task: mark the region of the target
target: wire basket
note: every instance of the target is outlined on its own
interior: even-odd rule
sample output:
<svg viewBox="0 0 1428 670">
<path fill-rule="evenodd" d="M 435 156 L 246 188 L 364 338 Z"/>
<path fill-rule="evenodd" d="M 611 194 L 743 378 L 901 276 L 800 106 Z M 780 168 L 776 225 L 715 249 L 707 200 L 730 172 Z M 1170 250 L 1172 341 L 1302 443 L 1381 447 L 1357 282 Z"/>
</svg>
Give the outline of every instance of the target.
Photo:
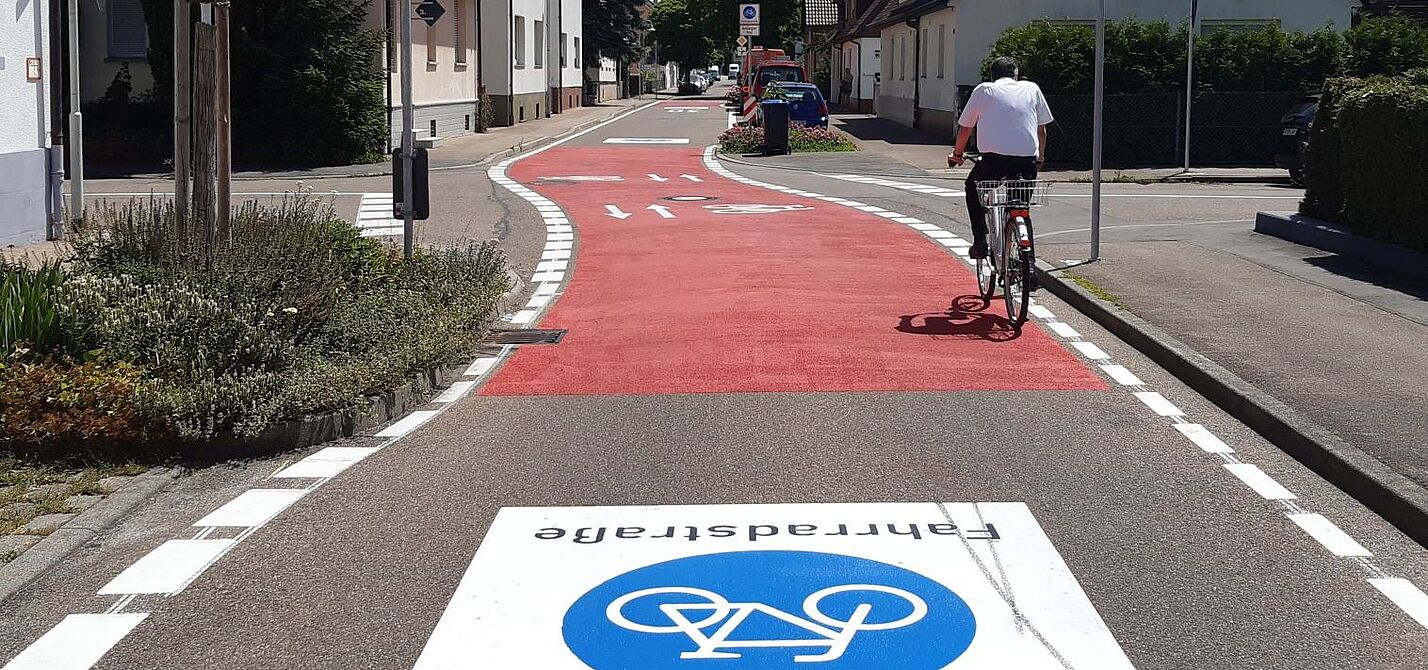
<svg viewBox="0 0 1428 670">
<path fill-rule="evenodd" d="M 1002 181 L 977 181 L 976 188 L 982 205 L 986 207 L 998 207 L 1019 206 L 1034 207 L 1043 205 L 1048 196 L 1052 182 L 1036 180 L 1006 180 Z"/>
</svg>

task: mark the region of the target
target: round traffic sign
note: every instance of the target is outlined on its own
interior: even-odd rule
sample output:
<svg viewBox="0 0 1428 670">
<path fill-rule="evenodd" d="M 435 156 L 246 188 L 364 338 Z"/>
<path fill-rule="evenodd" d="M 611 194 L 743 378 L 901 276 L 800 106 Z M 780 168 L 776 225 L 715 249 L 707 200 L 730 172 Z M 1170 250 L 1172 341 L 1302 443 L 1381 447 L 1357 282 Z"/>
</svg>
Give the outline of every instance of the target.
<svg viewBox="0 0 1428 670">
<path fill-rule="evenodd" d="M 742 11 L 742 15 L 744 19 L 749 20 L 756 18 L 757 14 L 757 9 L 753 6 L 745 6 Z"/>
</svg>

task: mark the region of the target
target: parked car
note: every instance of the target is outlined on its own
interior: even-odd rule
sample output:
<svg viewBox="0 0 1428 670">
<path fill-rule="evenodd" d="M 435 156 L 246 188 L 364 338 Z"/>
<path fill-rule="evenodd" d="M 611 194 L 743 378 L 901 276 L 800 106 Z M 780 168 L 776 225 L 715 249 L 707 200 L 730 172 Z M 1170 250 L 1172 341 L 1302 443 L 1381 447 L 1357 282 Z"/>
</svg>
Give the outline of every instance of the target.
<svg viewBox="0 0 1428 670">
<path fill-rule="evenodd" d="M 780 97 L 788 103 L 790 125 L 798 125 L 827 128 L 829 121 L 829 111 L 827 103 L 818 87 L 812 83 L 788 82 L 772 84 L 767 88 L 765 98 Z M 754 124 L 762 127 L 762 107 L 755 113 Z"/>
<path fill-rule="evenodd" d="M 695 78 L 691 76 L 687 76 L 678 84 L 677 95 L 697 95 L 703 91 Z"/>
<path fill-rule="evenodd" d="M 1316 114 L 1320 96 L 1314 95 L 1305 98 L 1296 103 L 1280 120 L 1282 130 L 1275 151 L 1275 162 L 1278 167 L 1288 170 L 1292 182 L 1296 185 L 1304 185 L 1304 155 L 1309 139 L 1309 132 Z"/>
</svg>

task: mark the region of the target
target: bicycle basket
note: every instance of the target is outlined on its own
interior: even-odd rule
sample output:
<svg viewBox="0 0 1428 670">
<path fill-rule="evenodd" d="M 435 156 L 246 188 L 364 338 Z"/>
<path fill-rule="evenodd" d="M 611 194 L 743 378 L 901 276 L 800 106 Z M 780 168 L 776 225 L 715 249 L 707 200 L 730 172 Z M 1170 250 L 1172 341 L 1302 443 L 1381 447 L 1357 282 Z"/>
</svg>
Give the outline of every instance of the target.
<svg viewBox="0 0 1428 670">
<path fill-rule="evenodd" d="M 1021 206 L 1032 207 L 1044 205 L 1050 190 L 1051 182 L 1035 180 L 1005 180 L 1003 181 L 980 181 L 976 183 L 977 190 L 981 203 L 986 207 L 1000 207 Z"/>
</svg>

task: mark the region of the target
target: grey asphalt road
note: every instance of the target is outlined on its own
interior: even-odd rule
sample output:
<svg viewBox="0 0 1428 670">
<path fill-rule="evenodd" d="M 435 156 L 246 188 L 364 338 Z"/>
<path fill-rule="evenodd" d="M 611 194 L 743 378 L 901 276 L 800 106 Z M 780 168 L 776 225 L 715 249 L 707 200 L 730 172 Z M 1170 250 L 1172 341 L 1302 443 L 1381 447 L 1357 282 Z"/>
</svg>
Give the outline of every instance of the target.
<svg viewBox="0 0 1428 670">
<path fill-rule="evenodd" d="M 517 506 L 662 505 L 708 503 L 1025 502 L 1121 649 L 1137 668 L 1428 669 L 1428 630 L 1366 580 L 1391 578 L 1428 585 L 1428 552 L 1050 295 L 1037 297 L 1040 305 L 1143 382 L 1129 389 L 1083 357 L 1087 350 L 1057 339 L 1077 364 L 1103 377 L 1105 390 L 649 394 L 618 395 L 466 396 L 402 439 L 328 481 L 255 531 L 221 530 L 203 537 L 242 539 L 176 595 L 96 596 L 116 574 L 166 540 L 196 538 L 195 520 L 248 486 L 282 486 L 268 476 L 283 464 L 272 460 L 194 474 L 94 542 L 0 609 L 0 660 L 13 657 L 73 613 L 148 613 L 93 668 L 407 668 L 416 663 L 499 509 Z M 691 156 L 726 126 L 722 113 L 673 114 L 656 106 L 579 137 L 567 146 L 586 148 L 603 169 L 643 172 L 643 166 L 598 160 L 609 138 L 688 138 Z M 934 198 L 806 174 L 739 168 L 735 172 L 763 181 L 891 208 L 958 233 L 956 198 Z M 1234 449 L 1230 458 L 1199 450 L 1172 426 L 1185 420 L 1160 415 L 1129 391 L 1155 390 Z M 1245 205 L 1208 199 L 1148 204 L 1185 223 L 1241 216 Z M 1296 495 L 1292 500 L 1267 500 L 1231 474 L 1226 464 L 1253 464 Z M 1301 531 L 1289 515 L 1320 514 L 1373 555 Z M 453 175 L 457 192 L 489 193 L 484 174 Z M 532 617 L 515 598 L 487 616 L 522 621 Z M 871 227 L 902 225 L 847 209 L 847 216 Z M 447 667 L 487 668 L 478 651 Z M 476 571 L 477 582 L 506 583 L 513 575 Z M 701 173 L 707 189 L 734 188 L 714 173 Z M 630 237 L 618 251 L 637 255 L 648 241 Z M 541 579 L 511 585 L 519 593 L 542 591 Z M 728 663 L 716 667 L 793 667 L 785 663 Z M 574 282 L 564 300 L 581 290 L 578 244 Z M 731 360 L 757 355 L 729 342 Z M 707 667 L 669 660 L 643 667 Z M 610 223 L 574 216 L 576 228 Z M 579 575 L 593 567 L 573 562 L 564 571 Z M 948 252 L 946 272 L 965 272 Z M 613 306 L 605 317 L 614 323 L 625 314 Z M 657 296 L 623 295 L 631 305 Z M 359 438 L 345 446 L 371 446 L 374 438 Z M 519 207 L 504 201 L 485 215 Z M 1075 227 L 1070 204 L 1062 230 Z M 462 229 L 484 234 L 489 222 Z M 474 632 L 482 621 L 457 622 Z"/>
</svg>

